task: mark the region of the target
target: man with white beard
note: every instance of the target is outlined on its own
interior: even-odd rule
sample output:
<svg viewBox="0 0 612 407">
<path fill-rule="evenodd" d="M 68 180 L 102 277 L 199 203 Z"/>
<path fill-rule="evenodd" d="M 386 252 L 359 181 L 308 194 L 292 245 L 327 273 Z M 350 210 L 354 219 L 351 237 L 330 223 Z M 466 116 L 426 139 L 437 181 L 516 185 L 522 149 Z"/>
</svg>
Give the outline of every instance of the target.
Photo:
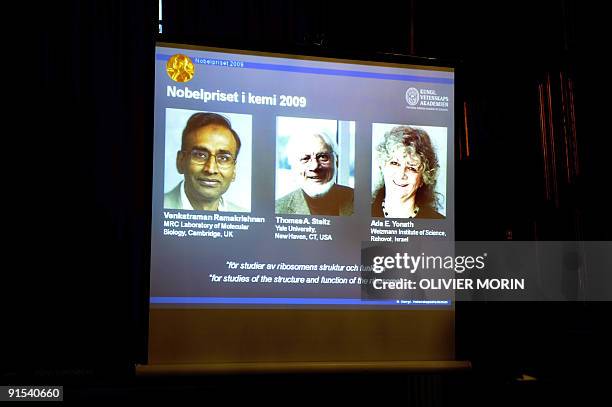
<svg viewBox="0 0 612 407">
<path fill-rule="evenodd" d="M 352 188 L 336 184 L 336 169 L 338 165 L 337 147 L 331 138 L 322 132 L 301 137 L 294 136 L 290 139 L 288 147 L 288 156 L 292 169 L 295 174 L 299 188 L 276 201 L 275 208 L 276 214 L 293 214 L 312 215 L 345 216 L 352 215 L 353 209 L 354 192 Z"/>
</svg>

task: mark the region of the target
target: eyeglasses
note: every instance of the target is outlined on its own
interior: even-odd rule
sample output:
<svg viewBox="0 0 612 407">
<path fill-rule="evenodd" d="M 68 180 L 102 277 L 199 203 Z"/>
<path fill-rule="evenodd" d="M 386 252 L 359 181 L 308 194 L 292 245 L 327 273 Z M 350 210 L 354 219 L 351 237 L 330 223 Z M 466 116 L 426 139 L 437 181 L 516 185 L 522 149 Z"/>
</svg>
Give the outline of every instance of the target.
<svg viewBox="0 0 612 407">
<path fill-rule="evenodd" d="M 191 162 L 198 165 L 204 165 L 207 163 L 211 156 L 214 156 L 216 163 L 219 168 L 229 168 L 233 166 L 236 162 L 235 158 L 232 154 L 221 152 L 223 153 L 214 154 L 206 150 L 202 150 L 194 149 L 195 150 L 188 151 L 180 150 L 186 153 L 190 153 Z"/>
<path fill-rule="evenodd" d="M 326 153 L 306 154 L 302 155 L 299 160 L 301 164 L 305 165 L 309 163 L 312 159 L 313 158 L 320 164 L 329 164 L 332 158 L 332 154 L 330 153 L 324 152 Z"/>
</svg>

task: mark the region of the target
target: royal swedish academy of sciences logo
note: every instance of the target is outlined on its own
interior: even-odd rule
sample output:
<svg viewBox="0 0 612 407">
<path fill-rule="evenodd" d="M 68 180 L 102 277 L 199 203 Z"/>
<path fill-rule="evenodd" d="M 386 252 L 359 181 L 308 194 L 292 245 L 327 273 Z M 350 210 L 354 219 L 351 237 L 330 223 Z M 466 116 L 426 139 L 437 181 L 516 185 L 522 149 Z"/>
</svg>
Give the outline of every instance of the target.
<svg viewBox="0 0 612 407">
<path fill-rule="evenodd" d="M 190 81 L 193 77 L 195 73 L 195 67 L 192 61 L 188 56 L 181 54 L 176 54 L 170 57 L 166 65 L 166 71 L 169 77 L 173 80 L 177 82 L 186 82 Z"/>
<path fill-rule="evenodd" d="M 418 104 L 419 100 L 419 92 L 416 88 L 410 87 L 406 92 L 405 98 L 409 106 L 415 106 Z"/>
</svg>

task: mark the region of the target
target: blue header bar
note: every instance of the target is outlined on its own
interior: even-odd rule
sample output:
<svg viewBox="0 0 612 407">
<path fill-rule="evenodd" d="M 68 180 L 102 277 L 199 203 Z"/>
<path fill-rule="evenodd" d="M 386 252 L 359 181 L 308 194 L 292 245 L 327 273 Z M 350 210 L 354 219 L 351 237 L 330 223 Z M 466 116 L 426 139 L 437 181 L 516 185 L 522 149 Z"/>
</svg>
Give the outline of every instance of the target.
<svg viewBox="0 0 612 407">
<path fill-rule="evenodd" d="M 219 59 L 200 58 L 206 62 L 199 64 L 203 65 L 242 68 L 300 73 L 313 74 L 332 76 L 341 76 L 363 78 L 388 80 L 445 84 L 453 84 L 455 79 L 447 78 L 442 78 L 411 75 L 390 74 L 360 71 L 320 68 L 299 66 L 236 61 L 232 61 Z M 156 54 L 156 60 L 167 61 L 172 55 L 160 54 Z"/>
</svg>

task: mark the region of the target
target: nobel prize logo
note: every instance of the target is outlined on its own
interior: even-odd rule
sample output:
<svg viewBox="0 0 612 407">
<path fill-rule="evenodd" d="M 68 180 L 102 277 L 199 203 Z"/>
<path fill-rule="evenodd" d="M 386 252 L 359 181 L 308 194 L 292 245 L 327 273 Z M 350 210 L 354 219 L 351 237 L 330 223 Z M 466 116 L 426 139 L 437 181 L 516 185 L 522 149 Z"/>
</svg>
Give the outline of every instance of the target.
<svg viewBox="0 0 612 407">
<path fill-rule="evenodd" d="M 175 54 L 169 59 L 167 63 L 166 68 L 167 73 L 171 79 L 177 82 L 186 82 L 190 81 L 193 77 L 195 73 L 195 69 L 194 65 L 192 61 L 188 56 L 181 54 Z"/>
<path fill-rule="evenodd" d="M 406 96 L 405 96 L 407 103 L 411 106 L 415 106 L 418 104 L 419 100 L 419 91 L 415 88 L 409 88 L 406 92 Z"/>
</svg>

